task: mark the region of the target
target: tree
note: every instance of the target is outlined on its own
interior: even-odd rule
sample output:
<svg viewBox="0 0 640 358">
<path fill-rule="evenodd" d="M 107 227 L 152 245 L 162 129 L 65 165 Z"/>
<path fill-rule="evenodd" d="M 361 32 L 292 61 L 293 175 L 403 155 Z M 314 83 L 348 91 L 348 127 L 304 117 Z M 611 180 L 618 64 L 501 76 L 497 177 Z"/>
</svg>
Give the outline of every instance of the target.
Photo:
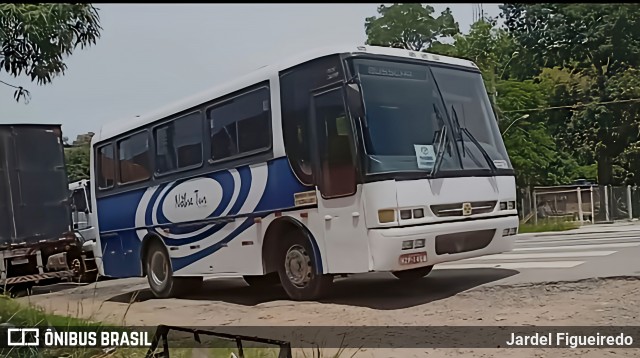
<svg viewBox="0 0 640 358">
<path fill-rule="evenodd" d="M 13 85 L 1 79 L 3 72 L 13 77 L 17 77 L 23 74 L 30 77 L 30 81 L 36 81 L 40 86 L 50 83 L 55 76 L 63 74 L 67 67 L 64 61 L 66 56 L 70 56 L 77 47 L 83 48 L 95 44 L 100 35 L 100 29 L 98 10 L 90 4 L 58 4 L 54 3 L 26 4 L 5 3 L 0 5 L 0 83 L 15 88 L 14 98 L 18 101 L 22 98 L 28 100 L 30 96 L 29 91 L 22 87 Z"/>
<path fill-rule="evenodd" d="M 542 106 L 546 103 L 546 94 L 543 86 L 530 80 L 522 81 L 509 80 L 497 82 L 497 90 L 501 95 L 497 97 L 497 105 L 510 115 L 502 119 L 499 124 L 510 158 L 515 169 L 518 186 L 527 187 L 538 185 L 552 185 L 564 183 L 573 176 L 572 169 L 576 167 L 569 157 L 559 151 L 553 138 L 546 127 L 546 117 L 544 113 L 534 112 L 528 113 L 519 111 Z"/>
<path fill-rule="evenodd" d="M 568 69 L 570 73 L 591 77 L 595 83 L 586 94 L 590 103 L 617 102 L 621 94 L 608 90 L 610 86 L 616 82 L 616 78 L 631 68 L 640 68 L 640 4 L 504 4 L 502 8 L 506 26 L 509 32 L 519 44 L 525 58 L 529 60 L 529 68 L 539 72 L 542 67 L 552 67 L 557 66 Z M 626 115 L 617 116 L 615 106 L 592 104 L 573 113 L 566 128 L 569 134 L 583 139 L 581 146 L 590 148 L 597 161 L 598 167 L 598 180 L 600 184 L 611 184 L 614 180 L 614 162 L 618 156 L 622 154 L 627 143 L 625 128 L 638 127 L 638 118 Z"/>
<path fill-rule="evenodd" d="M 482 18 L 471 25 L 468 34 L 456 34 L 454 37 L 454 43 L 450 48 L 444 44 L 436 43 L 426 51 L 457 57 L 464 58 L 474 62 L 478 66 L 482 73 L 485 82 L 485 86 L 488 90 L 493 103 L 499 115 L 500 109 L 495 102 L 496 93 L 497 91 L 496 84 L 497 80 L 505 75 L 512 59 L 515 55 L 515 44 L 505 31 L 496 27 L 496 23 L 495 19 L 489 18 Z"/>
<path fill-rule="evenodd" d="M 438 17 L 433 17 L 434 7 L 417 3 L 409 3 L 407 4 L 394 4 L 390 6 L 380 5 L 377 10 L 381 17 L 372 16 L 365 19 L 365 29 L 367 36 L 366 44 L 408 49 L 416 51 L 420 51 L 428 47 L 441 37 L 451 37 L 459 32 L 459 25 L 455 21 L 449 8 L 445 9 Z"/>
<path fill-rule="evenodd" d="M 70 182 L 78 181 L 78 180 L 90 178 L 90 145 L 83 145 L 83 146 L 68 148 L 65 149 L 65 158 L 68 178 Z"/>
</svg>

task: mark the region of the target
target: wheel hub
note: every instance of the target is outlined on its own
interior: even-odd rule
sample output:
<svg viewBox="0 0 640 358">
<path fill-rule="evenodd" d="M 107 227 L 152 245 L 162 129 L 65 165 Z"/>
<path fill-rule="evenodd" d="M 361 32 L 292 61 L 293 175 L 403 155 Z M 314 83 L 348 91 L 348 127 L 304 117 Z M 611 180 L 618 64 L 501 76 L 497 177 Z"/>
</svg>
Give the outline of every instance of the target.
<svg viewBox="0 0 640 358">
<path fill-rule="evenodd" d="M 291 283 L 298 287 L 305 287 L 311 279 L 311 260 L 306 251 L 301 245 L 293 245 L 287 252 L 285 259 L 285 270 L 288 278 Z"/>
<path fill-rule="evenodd" d="M 75 275 L 79 275 L 82 273 L 82 269 L 81 264 L 79 259 L 74 259 L 71 264 L 71 268 L 74 272 Z"/>
<path fill-rule="evenodd" d="M 165 282 L 167 278 L 168 274 L 168 265 L 163 254 L 156 251 L 153 255 L 151 259 L 150 270 L 150 275 L 153 282 L 158 286 L 162 286 Z"/>
</svg>

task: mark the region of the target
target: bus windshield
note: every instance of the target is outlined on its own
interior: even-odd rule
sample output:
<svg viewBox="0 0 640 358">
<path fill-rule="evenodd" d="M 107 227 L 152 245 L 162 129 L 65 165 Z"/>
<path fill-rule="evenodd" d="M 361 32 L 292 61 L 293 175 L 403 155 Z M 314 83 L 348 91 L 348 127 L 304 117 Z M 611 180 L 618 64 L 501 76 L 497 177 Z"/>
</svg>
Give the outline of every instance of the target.
<svg viewBox="0 0 640 358">
<path fill-rule="evenodd" d="M 512 169 L 480 73 L 445 67 L 384 60 L 362 59 L 352 59 L 352 68 L 358 76 L 365 108 L 365 118 L 363 124 L 365 151 L 368 158 L 366 168 L 369 174 L 421 171 L 432 174 L 438 153 L 441 157 L 438 172 L 455 171 L 464 176 L 465 171 L 491 171 L 492 167 L 499 169 Z"/>
</svg>

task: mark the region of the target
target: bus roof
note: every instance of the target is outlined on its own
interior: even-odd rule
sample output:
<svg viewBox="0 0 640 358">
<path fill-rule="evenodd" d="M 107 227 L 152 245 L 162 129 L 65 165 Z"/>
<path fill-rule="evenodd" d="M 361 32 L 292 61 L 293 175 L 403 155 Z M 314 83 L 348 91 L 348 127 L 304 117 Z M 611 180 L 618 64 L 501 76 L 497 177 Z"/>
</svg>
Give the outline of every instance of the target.
<svg viewBox="0 0 640 358">
<path fill-rule="evenodd" d="M 132 118 L 125 118 L 107 123 L 101 129 L 92 139 L 92 145 L 112 138 L 121 134 L 149 124 L 233 92 L 264 81 L 277 74 L 278 72 L 321 57 L 343 53 L 364 53 L 402 57 L 413 59 L 421 59 L 431 62 L 456 65 L 478 70 L 478 68 L 473 62 L 463 59 L 403 49 L 376 46 L 354 45 L 339 46 L 320 48 L 287 58 L 277 63 L 262 67 L 235 80 L 230 81 L 202 92 L 196 95 L 177 101 L 152 112 Z"/>
</svg>

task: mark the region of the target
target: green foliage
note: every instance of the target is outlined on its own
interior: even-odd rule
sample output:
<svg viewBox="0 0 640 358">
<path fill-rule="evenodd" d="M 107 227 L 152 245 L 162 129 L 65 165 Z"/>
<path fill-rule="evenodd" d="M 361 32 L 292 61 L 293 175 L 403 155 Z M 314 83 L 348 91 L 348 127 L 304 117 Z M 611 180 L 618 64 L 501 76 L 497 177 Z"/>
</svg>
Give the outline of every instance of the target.
<svg viewBox="0 0 640 358">
<path fill-rule="evenodd" d="M 378 9 L 379 17 L 370 17 L 365 19 L 365 29 L 367 36 L 367 44 L 409 49 L 416 51 L 420 51 L 434 43 L 440 37 L 451 37 L 459 32 L 459 26 L 454 20 L 449 7 L 437 17 L 433 16 L 434 8 L 430 6 L 416 3 L 407 4 L 394 4 L 390 6 L 380 5 Z"/>
<path fill-rule="evenodd" d="M 468 59 L 476 63 L 485 76 L 491 74 L 502 75 L 514 55 L 515 49 L 515 45 L 511 39 L 504 30 L 496 28 L 496 21 L 493 19 L 481 19 L 471 25 L 470 29 L 468 34 L 458 34 L 454 36 L 454 40 L 453 51 L 449 52 L 450 55 Z"/>
<path fill-rule="evenodd" d="M 570 179 L 571 174 L 551 169 L 553 167 L 564 167 L 563 158 L 545 124 L 545 116 L 540 113 L 516 113 L 510 117 L 503 116 L 499 123 L 507 149 L 513 165 L 517 173 L 518 186 L 545 185 L 561 184 Z M 521 82 L 512 80 L 497 82 L 497 107 L 507 112 L 539 107 L 545 104 L 546 97 L 543 86 L 530 80 Z"/>
<path fill-rule="evenodd" d="M 501 5 L 505 19 L 505 24 L 510 32 L 526 52 L 527 60 L 530 64 L 537 64 L 540 68 L 558 66 L 582 70 L 595 68 L 600 76 L 605 72 L 613 74 L 629 66 L 637 66 L 640 60 L 637 55 L 640 50 L 640 4 L 560 4 L 556 3 L 534 4 L 520 4 Z"/>
<path fill-rule="evenodd" d="M 77 181 L 83 179 L 90 179 L 90 148 L 87 144 L 79 147 L 65 148 L 65 157 L 69 182 Z"/>
<path fill-rule="evenodd" d="M 524 224 L 520 224 L 518 232 L 521 234 L 526 233 L 554 232 L 571 230 L 580 227 L 580 224 L 576 222 L 564 221 L 560 219 L 549 219 L 545 220 L 540 220 L 537 224 L 529 223 Z"/>
<path fill-rule="evenodd" d="M 568 102 L 584 101 L 592 104 L 578 108 L 570 114 L 566 113 L 563 119 L 558 115 L 553 120 L 558 128 L 563 128 L 565 142 L 577 149 L 574 156 L 587 155 L 598 162 L 598 180 L 600 184 L 618 184 L 622 181 L 633 180 L 632 170 L 626 174 L 620 168 L 629 167 L 629 163 L 624 163 L 626 157 L 634 157 L 633 150 L 629 151 L 628 147 L 637 141 L 637 129 L 639 124 L 636 107 L 628 102 L 618 102 L 637 95 L 637 84 L 636 69 L 640 67 L 640 4 L 505 4 L 502 8 L 508 30 L 518 44 L 531 71 L 539 73 L 543 67 L 559 66 L 571 73 L 590 78 L 591 85 L 564 98 Z"/>
<path fill-rule="evenodd" d="M 49 3 L 29 4 L 5 3 L 0 5 L 0 73 L 5 72 L 14 77 L 24 74 L 38 84 L 43 85 L 51 82 L 53 77 L 64 73 L 66 67 L 64 56 L 70 56 L 78 46 L 82 48 L 94 44 L 100 36 L 100 27 L 97 9 L 89 4 L 63 4 Z M 29 93 L 26 89 L 10 85 L 5 82 L 1 82 L 17 89 L 14 95 L 16 101 L 22 98 L 28 99 Z"/>
</svg>

